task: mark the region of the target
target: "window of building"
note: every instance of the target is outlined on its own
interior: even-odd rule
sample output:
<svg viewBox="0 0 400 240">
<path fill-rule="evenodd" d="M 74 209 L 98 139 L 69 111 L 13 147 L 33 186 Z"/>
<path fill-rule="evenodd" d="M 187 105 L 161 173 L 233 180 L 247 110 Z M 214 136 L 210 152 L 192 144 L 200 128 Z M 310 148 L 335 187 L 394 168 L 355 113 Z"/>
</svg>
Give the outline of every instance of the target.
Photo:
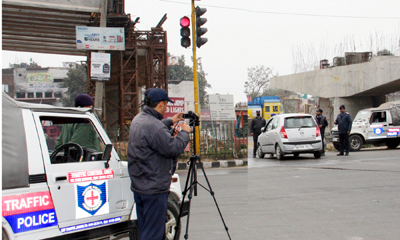
<svg viewBox="0 0 400 240">
<path fill-rule="evenodd" d="M 55 79 L 53 80 L 55 83 L 58 82 L 56 83 L 60 82 L 64 82 L 63 79 Z"/>
<path fill-rule="evenodd" d="M 270 112 L 270 106 L 265 106 L 265 112 Z"/>
<path fill-rule="evenodd" d="M 45 92 L 45 98 L 52 98 L 53 97 L 53 93 L 51 92 Z"/>
<path fill-rule="evenodd" d="M 16 98 L 25 98 L 25 92 L 17 92 L 16 94 Z"/>
<path fill-rule="evenodd" d="M 36 98 L 43 98 L 43 93 L 41 92 L 36 92 Z"/>
<path fill-rule="evenodd" d="M 34 98 L 34 93 L 32 92 L 28 92 L 27 94 L 27 98 Z"/>
<path fill-rule="evenodd" d="M 54 97 L 59 98 L 63 97 L 62 96 L 61 92 L 56 92 L 55 94 L 54 92 Z"/>
<path fill-rule="evenodd" d="M 273 112 L 278 112 L 278 106 L 273 106 Z"/>
</svg>

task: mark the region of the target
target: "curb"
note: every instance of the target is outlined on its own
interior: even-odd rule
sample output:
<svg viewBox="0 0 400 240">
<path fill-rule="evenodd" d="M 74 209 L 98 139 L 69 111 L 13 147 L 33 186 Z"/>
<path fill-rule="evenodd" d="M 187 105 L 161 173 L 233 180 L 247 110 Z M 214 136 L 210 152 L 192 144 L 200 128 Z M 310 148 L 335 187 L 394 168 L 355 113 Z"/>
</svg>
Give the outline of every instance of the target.
<svg viewBox="0 0 400 240">
<path fill-rule="evenodd" d="M 204 169 L 213 168 L 219 168 L 236 167 L 241 166 L 248 165 L 248 161 L 246 160 L 218 160 L 218 162 L 202 162 L 203 167 Z M 189 167 L 190 166 L 186 163 L 178 163 L 177 166 L 177 170 L 187 170 Z"/>
</svg>

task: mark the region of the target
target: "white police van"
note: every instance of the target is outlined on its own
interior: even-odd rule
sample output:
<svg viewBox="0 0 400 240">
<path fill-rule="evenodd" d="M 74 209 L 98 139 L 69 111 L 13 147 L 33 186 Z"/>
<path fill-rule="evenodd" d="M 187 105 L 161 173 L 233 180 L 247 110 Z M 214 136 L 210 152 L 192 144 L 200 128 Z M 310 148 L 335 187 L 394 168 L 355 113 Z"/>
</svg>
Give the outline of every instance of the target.
<svg viewBox="0 0 400 240">
<path fill-rule="evenodd" d="M 130 189 L 130 178 L 128 173 L 126 161 L 121 161 L 110 140 L 100 123 L 90 109 L 56 107 L 43 104 L 34 104 L 15 101 L 3 92 L 2 106 L 2 239 L 96 239 L 108 237 L 119 238 L 125 236 L 133 239 L 137 239 L 137 223 L 133 195 Z M 55 148 L 57 140 L 63 130 L 73 125 L 78 125 L 95 134 L 96 146 L 92 149 L 76 143 L 68 143 Z M 175 232 L 176 219 L 179 215 L 179 207 L 182 197 L 179 176 L 175 174 L 171 186 L 166 219 L 168 239 L 173 239 Z"/>
</svg>

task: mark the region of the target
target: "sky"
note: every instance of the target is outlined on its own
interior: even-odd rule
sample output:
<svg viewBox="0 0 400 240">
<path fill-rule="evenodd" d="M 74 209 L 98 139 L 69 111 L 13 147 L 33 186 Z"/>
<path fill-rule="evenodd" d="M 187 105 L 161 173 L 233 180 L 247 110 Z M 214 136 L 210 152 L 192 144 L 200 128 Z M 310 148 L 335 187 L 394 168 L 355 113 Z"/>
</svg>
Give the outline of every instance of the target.
<svg viewBox="0 0 400 240">
<path fill-rule="evenodd" d="M 209 20 L 204 26 L 209 30 L 204 36 L 208 38 L 208 42 L 197 50 L 197 58 L 201 58 L 203 70 L 207 73 L 207 80 L 213 88 L 206 90 L 210 94 L 233 94 L 235 103 L 247 101 L 244 91 L 244 85 L 247 80 L 247 68 L 263 65 L 272 69 L 274 74 L 285 75 L 305 71 L 304 62 L 308 65 L 319 65 L 319 60 L 326 59 L 331 63 L 335 56 L 344 56 L 344 52 L 354 51 L 358 52 L 371 51 L 375 53 L 385 47 L 400 57 L 400 0 L 383 0 L 379 1 L 361 0 L 339 0 L 333 1 L 299 0 L 249 0 L 245 1 L 231 0 L 203 0 L 195 1 L 195 5 L 206 8 L 207 12 L 202 16 Z M 185 55 L 187 65 L 192 66 L 192 48 L 183 48 L 180 44 L 180 28 L 179 21 L 182 16 L 191 16 L 191 0 L 127 0 L 125 4 L 125 12 L 131 14 L 132 21 L 140 16 L 140 21 L 135 27 L 139 30 L 151 30 L 167 12 L 167 19 L 162 28 L 167 31 L 168 41 L 168 52 L 176 56 Z M 2 51 L 2 67 L 7 68 L 9 63 L 29 62 L 31 58 L 43 67 L 62 67 L 62 62 L 86 60 L 82 57 Z"/>
</svg>

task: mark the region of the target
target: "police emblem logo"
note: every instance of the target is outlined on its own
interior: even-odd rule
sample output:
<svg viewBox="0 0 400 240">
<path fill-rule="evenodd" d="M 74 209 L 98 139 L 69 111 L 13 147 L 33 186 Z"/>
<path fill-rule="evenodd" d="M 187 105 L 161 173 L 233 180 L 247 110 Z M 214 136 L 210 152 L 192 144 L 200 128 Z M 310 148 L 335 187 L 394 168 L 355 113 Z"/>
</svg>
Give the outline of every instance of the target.
<svg viewBox="0 0 400 240">
<path fill-rule="evenodd" d="M 376 135 L 378 135 L 382 134 L 383 130 L 383 128 L 374 128 L 373 130 Z"/>
<path fill-rule="evenodd" d="M 77 184 L 76 188 L 77 204 L 79 208 L 83 210 L 87 213 L 93 216 L 93 215 L 104 214 L 99 212 L 98 211 L 108 202 L 107 195 L 107 184 L 104 180 L 102 183 L 96 184 L 92 182 L 90 184 L 86 185 Z"/>
</svg>

